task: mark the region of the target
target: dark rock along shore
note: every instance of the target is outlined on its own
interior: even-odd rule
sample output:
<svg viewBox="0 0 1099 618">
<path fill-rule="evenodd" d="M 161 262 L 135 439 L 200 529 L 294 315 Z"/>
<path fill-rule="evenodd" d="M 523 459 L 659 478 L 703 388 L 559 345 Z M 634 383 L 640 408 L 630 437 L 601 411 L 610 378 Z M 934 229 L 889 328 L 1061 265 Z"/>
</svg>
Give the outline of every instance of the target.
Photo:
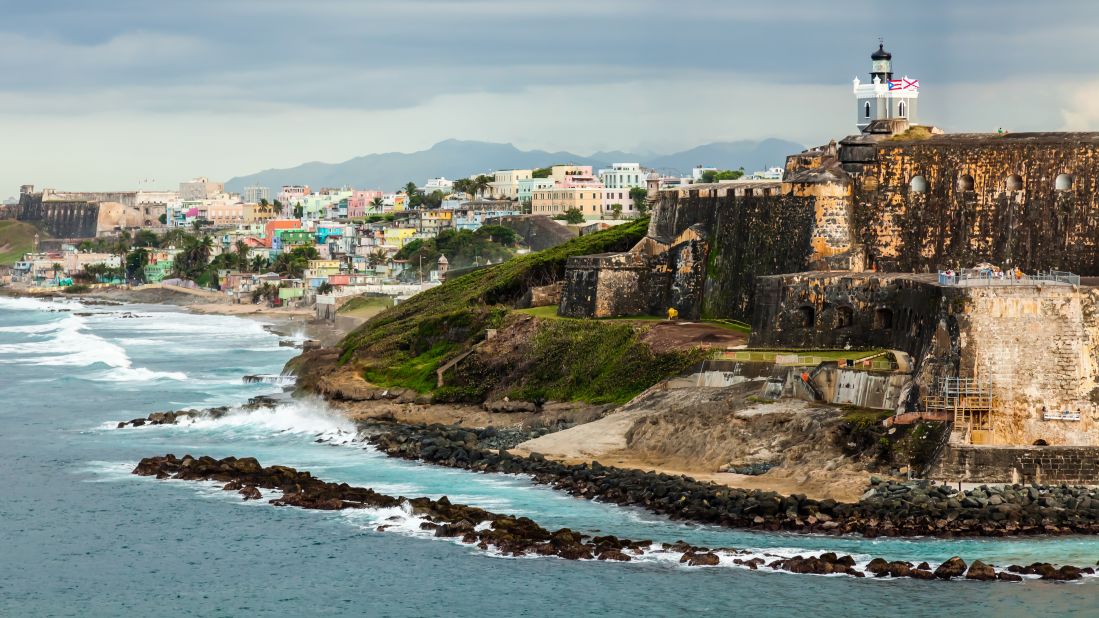
<svg viewBox="0 0 1099 618">
<path fill-rule="evenodd" d="M 435 500 L 424 497 L 408 499 L 380 494 L 370 489 L 322 481 L 305 472 L 282 466 L 263 467 L 253 458 L 178 457 L 170 455 L 145 458 L 134 469 L 133 474 L 185 480 L 211 480 L 225 483 L 225 490 L 238 491 L 246 500 L 261 498 L 260 488 L 282 490 L 283 496 L 270 500 L 273 505 L 328 510 L 395 507 L 407 502 L 414 514 L 426 520 L 420 528 L 433 530 L 436 537 L 454 537 L 483 549 L 494 548 L 505 555 L 520 556 L 530 554 L 565 558 L 627 561 L 653 547 L 651 540 L 635 541 L 609 536 L 592 537 L 564 528 L 551 533 L 528 518 L 497 514 L 474 507 L 453 504 L 445 497 Z M 864 570 L 877 577 L 911 577 L 925 579 L 948 579 L 963 576 L 968 579 L 1019 581 L 1022 574 L 1040 575 L 1043 579 L 1072 580 L 1094 571 L 1066 565 L 1059 568 L 1043 563 L 1025 567 L 1014 565 L 1001 572 L 976 560 L 967 570 L 964 561 L 954 556 L 932 572 L 926 563 L 914 566 L 910 563 L 876 558 Z M 796 573 L 865 575 L 850 557 L 828 552 L 815 557 L 777 558 L 765 566 Z M 660 545 L 660 551 L 683 553 L 679 562 L 694 566 L 713 566 L 720 563 L 719 554 L 746 555 L 743 551 L 731 548 L 712 549 L 680 543 Z M 732 562 L 751 569 L 758 569 L 765 561 L 758 556 L 748 559 L 734 558 Z"/>
<path fill-rule="evenodd" d="M 486 430 L 459 429 L 450 427 L 393 425 L 367 438 L 370 443 L 391 456 L 477 471 L 531 474 L 535 482 L 549 485 L 577 496 L 642 507 L 669 517 L 739 528 L 825 534 L 861 534 L 865 536 L 993 536 L 1055 534 L 1099 534 L 1099 491 L 1083 487 L 1041 486 L 982 487 L 962 493 L 948 486 L 921 482 L 910 484 L 876 481 L 873 494 L 854 504 L 810 499 L 802 495 L 783 496 L 774 492 L 738 489 L 685 477 L 603 466 L 598 463 L 569 465 L 547 460 L 538 454 L 520 458 L 502 450 L 492 451 L 478 447 Z"/>
<path fill-rule="evenodd" d="M 935 485 L 922 481 L 903 484 L 871 478 L 873 491 L 857 503 L 842 503 L 831 500 L 814 500 L 801 495 L 783 496 L 774 492 L 738 489 L 678 476 L 604 466 L 599 463 L 568 465 L 545 459 L 536 453 L 524 458 L 504 451 L 523 439 L 522 432 L 494 429 L 467 429 L 438 425 L 407 425 L 381 422 L 365 427 L 366 440 L 390 456 L 475 471 L 531 475 L 536 483 L 547 484 L 576 496 L 639 507 L 673 518 L 738 528 L 824 534 L 861 534 L 865 536 L 1007 536 L 1099 533 L 1099 490 L 1084 487 L 1021 485 L 1006 487 L 982 487 L 962 492 L 945 485 Z M 119 423 L 119 427 L 178 422 L 182 418 L 206 414 L 221 416 L 228 411 L 222 407 L 200 412 L 191 410 L 151 414 L 148 418 Z M 251 406 L 267 406 L 273 402 L 255 401 Z"/>
</svg>

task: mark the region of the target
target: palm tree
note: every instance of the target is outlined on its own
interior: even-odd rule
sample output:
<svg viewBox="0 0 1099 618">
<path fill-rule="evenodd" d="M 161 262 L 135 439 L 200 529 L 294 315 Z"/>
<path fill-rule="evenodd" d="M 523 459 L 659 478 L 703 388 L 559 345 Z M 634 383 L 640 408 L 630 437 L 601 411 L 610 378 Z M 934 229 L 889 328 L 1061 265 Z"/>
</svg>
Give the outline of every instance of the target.
<svg viewBox="0 0 1099 618">
<path fill-rule="evenodd" d="M 247 243 L 243 240 L 237 240 L 235 244 L 237 255 L 238 270 L 243 271 L 247 269 L 248 263 L 248 253 L 250 249 Z"/>
<path fill-rule="evenodd" d="M 51 269 L 54 275 L 55 283 L 59 285 L 59 276 L 60 272 L 65 268 L 59 263 L 54 263 L 51 265 Z"/>
<path fill-rule="evenodd" d="M 368 256 L 368 262 L 373 269 L 386 261 L 387 253 L 384 249 L 379 248 L 371 252 Z"/>
<path fill-rule="evenodd" d="M 199 241 L 199 247 L 200 253 L 198 253 L 204 257 L 204 262 L 210 262 L 210 253 L 213 249 L 213 236 L 208 234 L 203 236 L 201 241 Z"/>
<path fill-rule="evenodd" d="M 376 197 L 371 200 L 370 204 L 372 208 L 376 212 L 381 212 L 384 205 L 381 197 Z"/>
<path fill-rule="evenodd" d="M 472 186 L 475 194 L 479 194 L 483 194 L 489 187 L 493 179 L 486 175 L 479 175 L 474 179 L 472 181 Z M 473 196 L 476 198 L 476 195 Z"/>
<path fill-rule="evenodd" d="M 474 199 L 474 189 L 472 185 L 472 180 L 468 178 L 454 180 L 453 190 L 459 192 L 469 195 L 470 199 Z"/>
<path fill-rule="evenodd" d="M 251 271 L 258 274 L 267 269 L 269 265 L 269 260 L 261 255 L 256 255 L 251 261 Z"/>
</svg>

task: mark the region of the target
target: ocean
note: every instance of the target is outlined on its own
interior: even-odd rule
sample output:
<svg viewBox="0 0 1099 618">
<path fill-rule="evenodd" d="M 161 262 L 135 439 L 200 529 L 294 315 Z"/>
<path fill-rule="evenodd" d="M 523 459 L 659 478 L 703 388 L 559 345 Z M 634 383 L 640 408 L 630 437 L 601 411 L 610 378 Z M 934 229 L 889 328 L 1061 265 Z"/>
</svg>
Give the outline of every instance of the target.
<svg viewBox="0 0 1099 618">
<path fill-rule="evenodd" d="M 461 616 L 673 616 L 702 614 L 784 616 L 805 612 L 860 616 L 1098 616 L 1099 581 L 999 583 L 859 579 L 747 570 L 736 566 L 688 567 L 656 556 L 627 563 L 575 562 L 543 557 L 505 558 L 420 531 L 416 519 L 401 510 L 321 512 L 271 506 L 264 501 L 244 501 L 210 483 L 163 481 L 129 474 L 141 457 L 167 454 L 255 457 L 264 465 L 281 464 L 307 470 L 322 479 L 366 486 L 391 495 L 440 497 L 498 512 L 529 516 L 547 528 L 568 527 L 581 532 L 752 549 L 786 556 L 836 550 L 863 561 L 875 556 L 935 563 L 954 555 L 1001 565 L 1039 561 L 1093 566 L 1099 557 L 1099 539 L 1087 537 L 1039 539 L 862 539 L 755 533 L 673 522 L 644 511 L 577 499 L 531 483 L 525 476 L 479 474 L 388 458 L 354 439 L 354 427 L 317 400 L 293 400 L 270 410 L 234 411 L 222 418 L 181 425 L 117 429 L 117 423 L 159 411 L 241 404 L 251 397 L 279 390 L 274 384 L 244 384 L 243 374 L 277 374 L 294 352 L 254 319 L 190 314 L 175 308 L 148 305 L 86 306 L 74 300 L 0 299 L 0 616 L 250 616 L 254 615 Z M 375 530 L 380 523 L 398 524 L 382 533 Z"/>
</svg>

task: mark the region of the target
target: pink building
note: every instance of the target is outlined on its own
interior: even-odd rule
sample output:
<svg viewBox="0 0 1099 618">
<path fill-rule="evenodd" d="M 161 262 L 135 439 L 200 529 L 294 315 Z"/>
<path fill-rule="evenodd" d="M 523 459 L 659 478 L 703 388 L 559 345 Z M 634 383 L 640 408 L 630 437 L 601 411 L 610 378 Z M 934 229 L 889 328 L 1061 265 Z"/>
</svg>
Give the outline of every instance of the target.
<svg viewBox="0 0 1099 618">
<path fill-rule="evenodd" d="M 310 188 L 306 185 L 284 185 L 276 197 L 282 204 L 292 206 L 300 202 L 303 198 L 311 193 Z"/>
<path fill-rule="evenodd" d="M 384 193 L 380 190 L 354 190 L 348 202 L 348 208 L 347 217 L 360 217 L 365 215 L 368 211 L 372 210 L 371 203 L 374 199 L 381 199 Z"/>
</svg>

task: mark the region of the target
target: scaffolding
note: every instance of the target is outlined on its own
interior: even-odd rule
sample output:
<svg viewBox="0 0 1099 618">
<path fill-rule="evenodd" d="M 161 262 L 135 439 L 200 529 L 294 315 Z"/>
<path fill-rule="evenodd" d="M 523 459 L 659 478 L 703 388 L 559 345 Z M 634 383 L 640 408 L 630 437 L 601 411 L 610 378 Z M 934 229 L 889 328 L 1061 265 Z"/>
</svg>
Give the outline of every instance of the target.
<svg viewBox="0 0 1099 618">
<path fill-rule="evenodd" d="M 924 396 L 925 408 L 930 411 L 944 411 L 952 413 L 955 429 L 965 429 L 969 432 L 978 431 L 992 431 L 992 412 L 995 404 L 990 381 L 968 378 L 940 378 L 938 392 Z"/>
</svg>

